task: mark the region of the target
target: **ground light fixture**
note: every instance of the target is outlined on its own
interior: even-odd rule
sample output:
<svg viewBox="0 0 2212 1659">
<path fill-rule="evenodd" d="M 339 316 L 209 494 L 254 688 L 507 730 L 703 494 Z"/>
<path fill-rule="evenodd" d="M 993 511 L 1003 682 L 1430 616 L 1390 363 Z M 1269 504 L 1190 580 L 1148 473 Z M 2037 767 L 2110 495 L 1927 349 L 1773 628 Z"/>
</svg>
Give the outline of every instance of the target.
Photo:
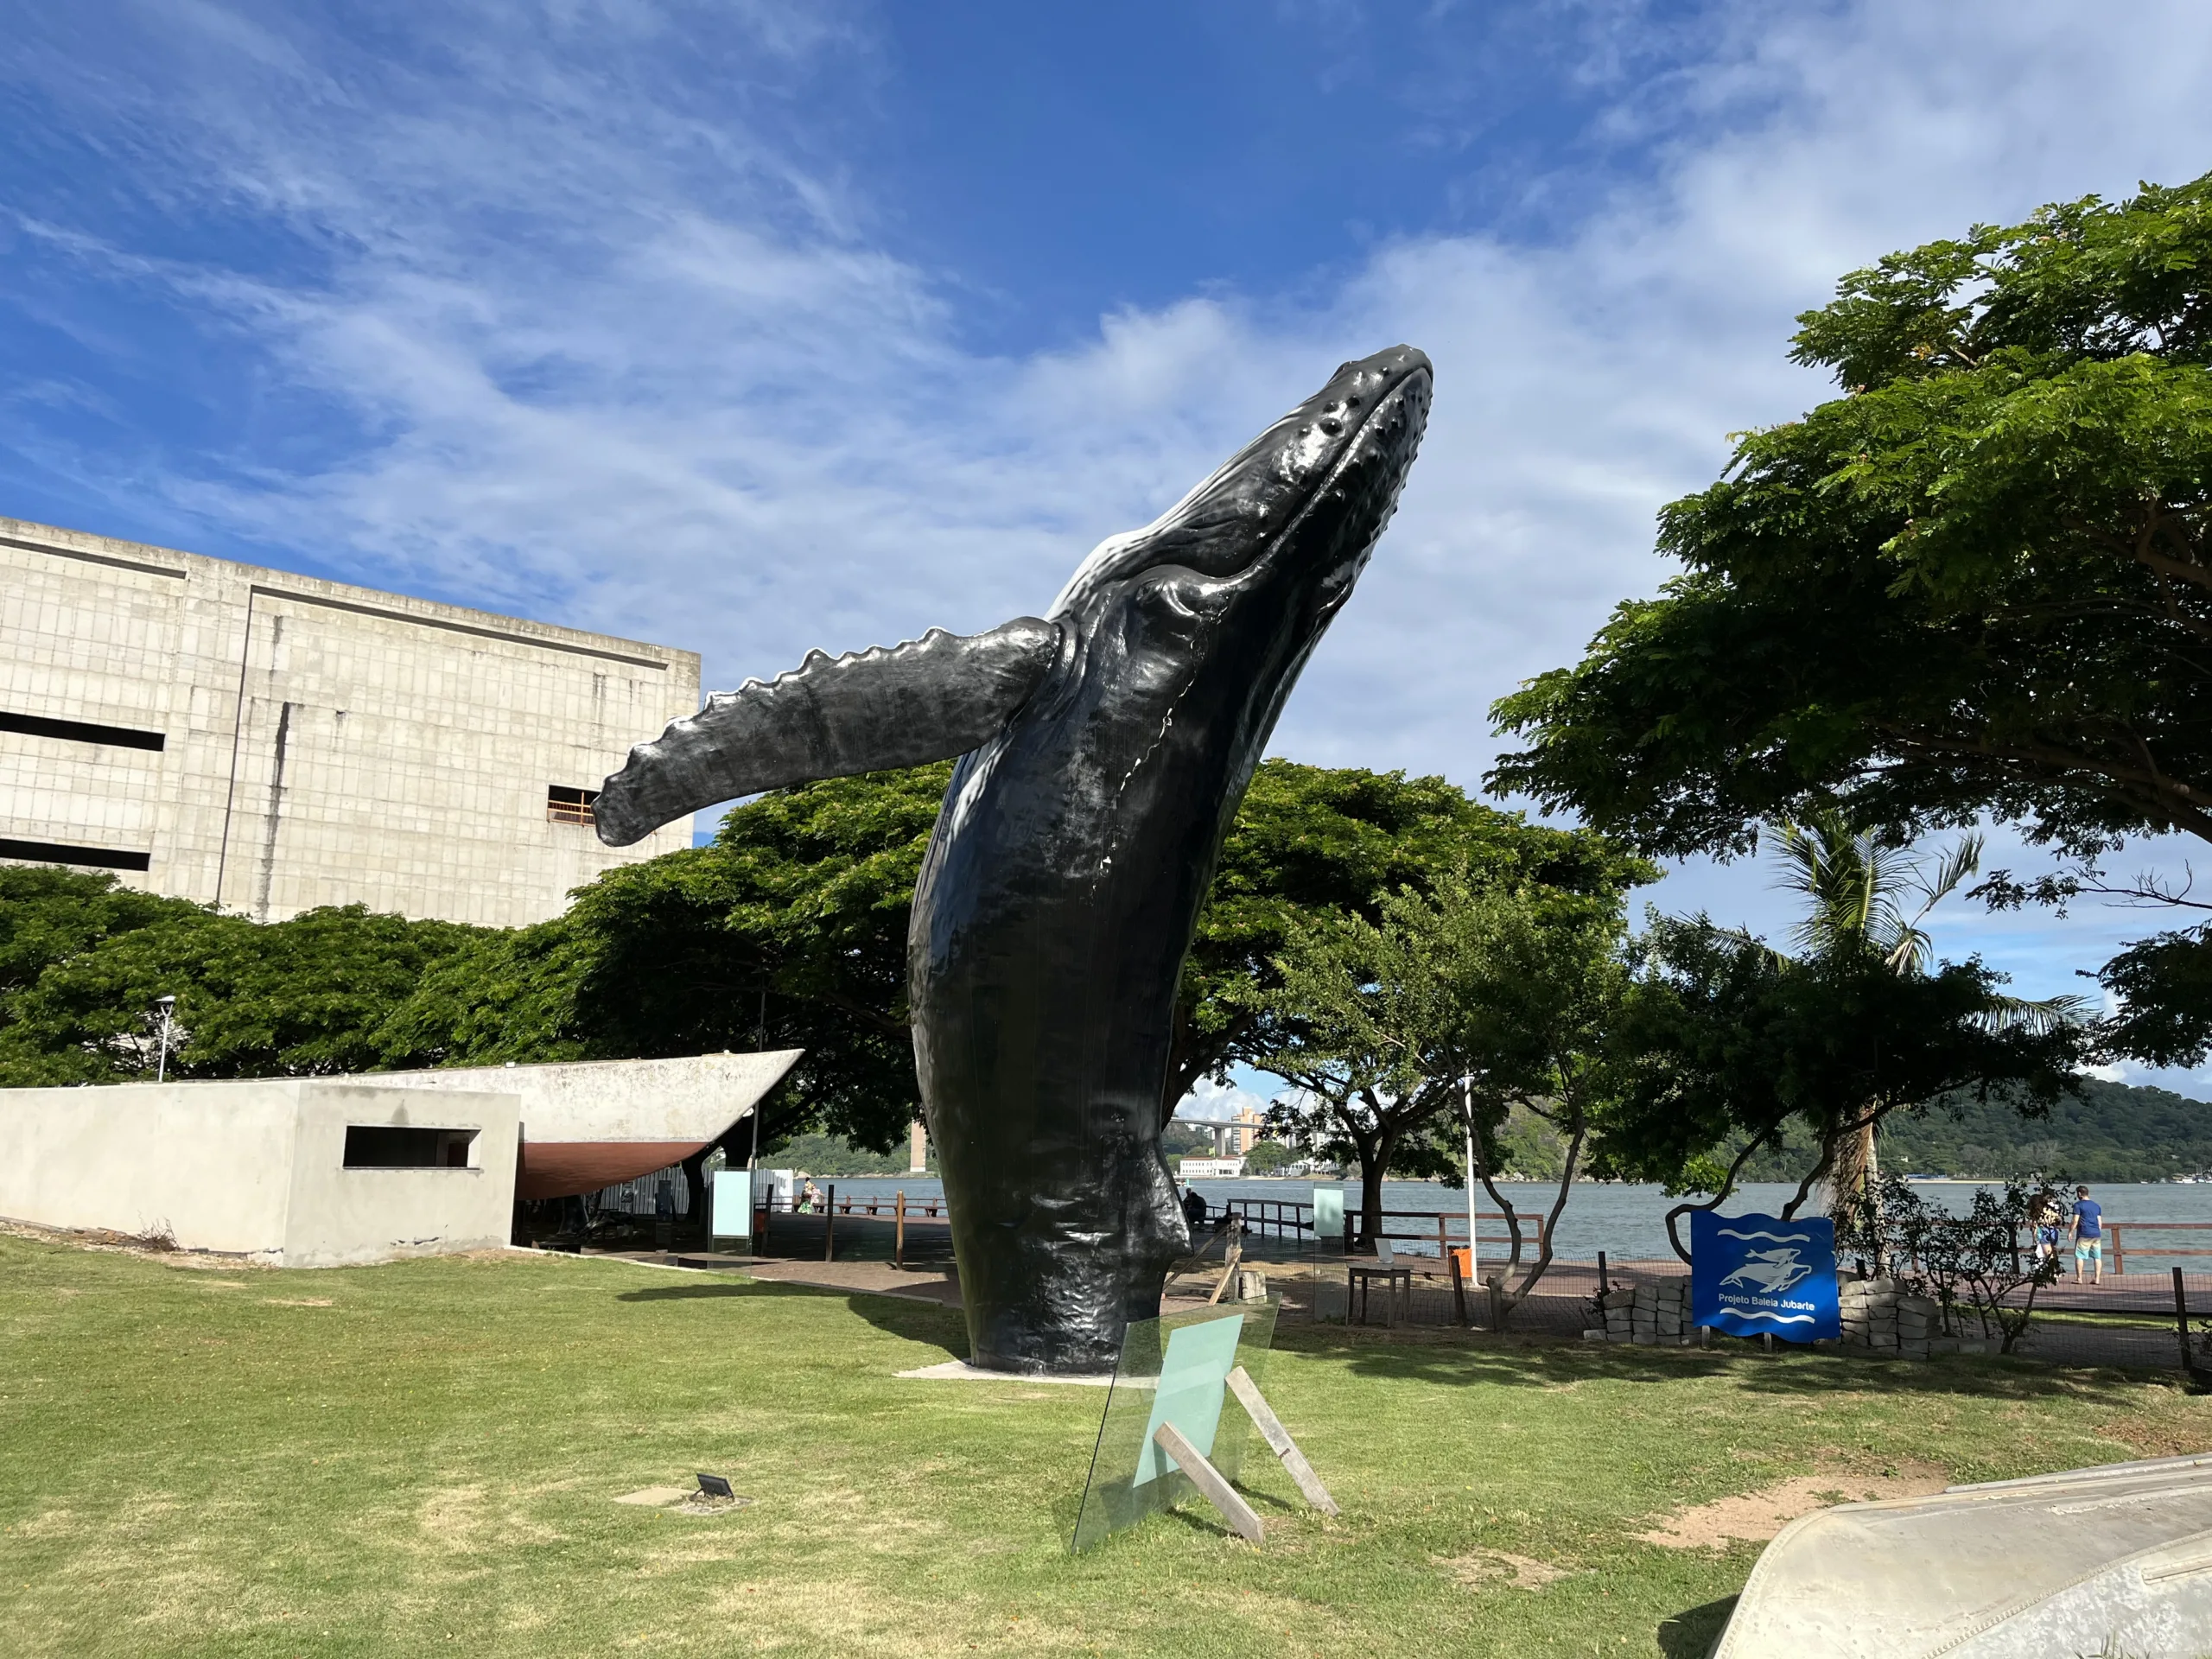
<svg viewBox="0 0 2212 1659">
<path fill-rule="evenodd" d="M 699 1471 L 696 1476 L 702 1497 L 723 1499 L 733 1499 L 736 1496 L 729 1481 L 722 1476 Z"/>
</svg>

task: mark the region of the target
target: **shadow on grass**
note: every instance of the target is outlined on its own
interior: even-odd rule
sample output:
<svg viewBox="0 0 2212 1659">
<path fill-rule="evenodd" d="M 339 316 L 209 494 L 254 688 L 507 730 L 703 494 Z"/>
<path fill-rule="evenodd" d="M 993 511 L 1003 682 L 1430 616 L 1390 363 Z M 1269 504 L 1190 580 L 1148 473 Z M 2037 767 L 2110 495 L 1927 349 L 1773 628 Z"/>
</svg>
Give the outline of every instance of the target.
<svg viewBox="0 0 2212 1659">
<path fill-rule="evenodd" d="M 1999 1357 L 1952 1357 L 1929 1361 L 1884 1360 L 1826 1351 L 1763 1353 L 1745 1351 L 1642 1348 L 1529 1338 L 1471 1340 L 1454 1335 L 1410 1340 L 1333 1325 L 1284 1323 L 1276 1326 L 1275 1348 L 1341 1361 L 1360 1376 L 1448 1384 L 1548 1387 L 1596 1377 L 1651 1382 L 1725 1376 L 1751 1392 L 1811 1396 L 1867 1392 L 1930 1397 L 1964 1395 L 2018 1400 L 2111 1396 L 2115 1402 L 2157 1379 L 2149 1374 L 2107 1368 L 2070 1367 Z"/>
<path fill-rule="evenodd" d="M 1657 1644 L 1665 1659 L 1707 1659 L 1717 1643 L 1737 1604 L 1738 1597 L 1731 1596 L 1683 1611 L 1661 1622 L 1656 1631 Z"/>
<path fill-rule="evenodd" d="M 887 1333 L 939 1348 L 949 1358 L 964 1358 L 969 1351 L 964 1321 L 959 1311 L 913 1298 L 852 1292 L 781 1281 L 717 1279 L 709 1281 L 649 1286 L 617 1293 L 616 1300 L 632 1303 L 703 1300 L 798 1300 L 840 1302 L 853 1314 Z"/>
<path fill-rule="evenodd" d="M 2153 1379 L 2149 1374 L 1993 1357 L 1951 1357 L 1932 1361 L 1884 1360 L 1826 1351 L 1764 1354 L 1750 1349 L 1667 1349 L 1570 1343 L 1545 1338 L 1473 1338 L 1445 1331 L 1411 1336 L 1325 1324 L 1285 1322 L 1275 1326 L 1274 1348 L 1339 1361 L 1363 1377 L 1453 1385 L 1550 1388 L 1592 1378 L 1649 1382 L 1725 1376 L 1752 1393 L 1806 1396 L 1872 1392 L 1899 1396 L 1973 1396 L 2012 1400 L 2109 1397 L 2116 1406 Z M 635 1303 L 722 1300 L 799 1299 L 839 1302 L 853 1314 L 888 1334 L 937 1347 L 952 1359 L 967 1356 L 965 1324 L 959 1310 L 910 1298 L 772 1281 L 717 1279 L 642 1287 L 617 1293 L 616 1300 Z"/>
</svg>

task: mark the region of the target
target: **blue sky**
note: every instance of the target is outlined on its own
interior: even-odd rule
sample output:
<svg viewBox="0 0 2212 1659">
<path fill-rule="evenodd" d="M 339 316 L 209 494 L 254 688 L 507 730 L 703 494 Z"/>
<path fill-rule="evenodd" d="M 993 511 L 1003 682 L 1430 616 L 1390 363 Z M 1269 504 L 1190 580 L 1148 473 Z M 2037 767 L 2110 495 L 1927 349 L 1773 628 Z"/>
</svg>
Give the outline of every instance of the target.
<svg viewBox="0 0 2212 1659">
<path fill-rule="evenodd" d="M 1036 612 L 1096 540 L 1147 520 L 1344 358 L 1408 340 L 1437 359 L 1436 413 L 1397 522 L 1287 709 L 1274 748 L 1302 760 L 1439 772 L 1471 787 L 1495 749 L 1484 709 L 1523 677 L 1573 658 L 1614 601 L 1664 579 L 1649 545 L 1654 510 L 1717 472 L 1730 432 L 1796 413 L 1827 389 L 1783 359 L 1792 317 L 1881 252 L 2056 200 L 2212 168 L 2212 9 L 2145 0 L 2125 16 L 2071 3 L 1440 3 L 925 4 L 917 0 L 442 0 L 442 4 L 0 0 L 10 48 L 0 68 L 0 512 L 697 648 L 718 686 L 835 651 Z M 1994 918 L 1957 906 L 1938 918 L 1946 952 L 1980 951 L 2030 994 L 2054 993 L 2158 918 L 2098 908 Z M 1757 867 L 1675 874 L 1658 899 L 1776 929 L 1784 917 Z M 2177 869 L 2189 848 L 2152 844 L 2117 860 Z"/>
</svg>

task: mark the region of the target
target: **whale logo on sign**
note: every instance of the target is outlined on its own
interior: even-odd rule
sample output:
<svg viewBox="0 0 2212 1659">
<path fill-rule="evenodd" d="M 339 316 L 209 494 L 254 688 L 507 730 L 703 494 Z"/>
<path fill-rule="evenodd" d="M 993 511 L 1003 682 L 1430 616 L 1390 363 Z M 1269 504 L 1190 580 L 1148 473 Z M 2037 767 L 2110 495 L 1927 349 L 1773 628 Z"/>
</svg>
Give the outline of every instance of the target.
<svg viewBox="0 0 2212 1659">
<path fill-rule="evenodd" d="M 1692 1215 L 1692 1318 L 1694 1324 L 1736 1335 L 1770 1334 L 1799 1342 L 1840 1336 L 1832 1221 L 1822 1218 L 1791 1222 L 1768 1216 L 1722 1217 L 1707 1211 Z"/>
</svg>

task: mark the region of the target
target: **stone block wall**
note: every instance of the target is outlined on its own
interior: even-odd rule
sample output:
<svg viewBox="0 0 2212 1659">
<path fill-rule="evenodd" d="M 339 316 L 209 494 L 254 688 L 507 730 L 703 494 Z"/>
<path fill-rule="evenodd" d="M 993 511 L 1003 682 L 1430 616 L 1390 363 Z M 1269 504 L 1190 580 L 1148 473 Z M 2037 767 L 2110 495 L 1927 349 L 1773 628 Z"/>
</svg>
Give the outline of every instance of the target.
<svg viewBox="0 0 2212 1659">
<path fill-rule="evenodd" d="M 1689 1317 L 1689 1280 L 1687 1276 L 1616 1287 L 1598 1298 L 1604 1316 L 1605 1340 L 1644 1345 L 1678 1345 L 1695 1336 Z"/>
<path fill-rule="evenodd" d="M 1908 1358 L 1925 1358 L 1935 1353 L 1987 1351 L 1991 1344 L 1980 1339 L 1964 1339 L 1943 1335 L 1941 1305 L 1934 1300 L 1904 1293 L 1894 1279 L 1843 1280 L 1840 1291 L 1843 1343 L 1846 1346 L 1891 1353 Z"/>
</svg>

